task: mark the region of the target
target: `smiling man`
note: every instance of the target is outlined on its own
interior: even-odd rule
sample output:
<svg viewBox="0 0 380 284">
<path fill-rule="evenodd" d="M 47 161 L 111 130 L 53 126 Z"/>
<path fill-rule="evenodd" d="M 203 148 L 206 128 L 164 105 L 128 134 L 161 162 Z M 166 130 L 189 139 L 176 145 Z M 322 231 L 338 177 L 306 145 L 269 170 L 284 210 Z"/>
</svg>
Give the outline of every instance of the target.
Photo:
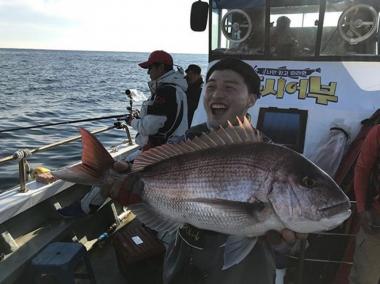
<svg viewBox="0 0 380 284">
<path fill-rule="evenodd" d="M 190 225 L 185 225 L 179 230 L 177 239 L 169 244 L 164 262 L 164 283 L 169 284 L 180 283 L 184 284 L 207 283 L 229 284 L 236 283 L 243 284 L 247 283 L 264 284 L 274 283 L 275 275 L 275 265 L 271 250 L 267 242 L 254 239 L 242 239 L 230 246 L 230 236 L 206 230 L 202 230 Z M 249 108 L 253 106 L 259 97 L 260 85 L 260 79 L 251 66 L 238 59 L 228 58 L 223 59 L 212 66 L 207 73 L 205 90 L 204 105 L 207 115 L 207 122 L 190 128 L 187 132 L 187 138 L 193 138 L 220 126 L 227 126 L 227 121 L 235 122 L 237 117 L 243 119 L 247 114 Z M 226 259 L 226 251 L 234 251 L 234 257 L 239 260 L 232 266 L 223 270 L 224 263 L 231 260 Z M 293 234 L 288 231 L 283 233 L 283 237 L 287 234 Z"/>
<path fill-rule="evenodd" d="M 241 61 L 233 59 L 221 61 L 211 67 L 206 77 L 206 88 L 204 104 L 207 115 L 207 124 L 209 128 L 215 128 L 221 125 L 226 126 L 227 120 L 234 121 L 238 115 L 241 119 L 246 115 L 249 108 L 254 105 L 259 95 L 260 79 L 254 71 L 252 67 Z M 236 61 L 236 63 L 232 64 L 231 63 Z"/>
</svg>

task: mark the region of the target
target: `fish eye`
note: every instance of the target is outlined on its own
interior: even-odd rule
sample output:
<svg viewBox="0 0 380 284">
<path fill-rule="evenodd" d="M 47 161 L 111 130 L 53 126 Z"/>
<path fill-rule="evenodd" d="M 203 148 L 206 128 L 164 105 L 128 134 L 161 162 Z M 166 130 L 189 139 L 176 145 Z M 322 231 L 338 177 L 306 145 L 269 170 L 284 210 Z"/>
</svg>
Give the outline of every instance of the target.
<svg viewBox="0 0 380 284">
<path fill-rule="evenodd" d="M 304 178 L 303 176 L 302 183 L 305 187 L 311 188 L 315 186 L 316 184 L 316 180 L 313 179 L 307 176 L 305 176 Z"/>
</svg>

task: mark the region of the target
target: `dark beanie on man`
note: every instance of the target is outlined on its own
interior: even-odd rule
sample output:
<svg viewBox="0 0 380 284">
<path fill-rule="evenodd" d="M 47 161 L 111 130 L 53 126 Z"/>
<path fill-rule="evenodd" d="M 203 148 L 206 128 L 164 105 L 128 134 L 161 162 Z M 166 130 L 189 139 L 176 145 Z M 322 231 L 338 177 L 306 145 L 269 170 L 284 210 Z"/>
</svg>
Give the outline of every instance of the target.
<svg viewBox="0 0 380 284">
<path fill-rule="evenodd" d="M 196 74 L 201 74 L 201 70 L 200 66 L 199 66 L 195 64 L 190 64 L 185 71 L 186 73 L 190 71 Z"/>
<path fill-rule="evenodd" d="M 255 94 L 259 99 L 260 95 L 260 79 L 255 71 L 252 66 L 237 58 L 228 57 L 221 60 L 211 66 L 207 73 L 206 78 L 206 83 L 208 80 L 212 73 L 217 70 L 230 70 L 234 71 L 243 77 L 244 81 L 248 88 L 248 92 Z"/>
</svg>

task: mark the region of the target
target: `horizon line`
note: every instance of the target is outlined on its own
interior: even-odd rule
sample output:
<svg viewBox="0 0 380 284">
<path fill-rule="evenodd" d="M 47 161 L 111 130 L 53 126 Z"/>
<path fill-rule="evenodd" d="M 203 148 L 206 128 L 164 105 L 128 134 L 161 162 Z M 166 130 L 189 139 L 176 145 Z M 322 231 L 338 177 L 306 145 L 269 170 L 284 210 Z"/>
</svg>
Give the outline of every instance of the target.
<svg viewBox="0 0 380 284">
<path fill-rule="evenodd" d="M 31 48 L 11 47 L 0 47 L 0 49 L 8 49 L 23 50 L 27 50 L 46 51 L 77 51 L 82 52 L 80 51 L 87 52 L 115 52 L 120 53 L 124 52 L 137 53 L 150 53 L 153 51 L 134 51 L 108 50 L 96 50 L 76 49 L 58 49 L 38 48 Z M 172 54 L 185 54 L 204 55 L 208 55 L 208 53 L 201 53 L 181 52 L 169 52 Z"/>
</svg>

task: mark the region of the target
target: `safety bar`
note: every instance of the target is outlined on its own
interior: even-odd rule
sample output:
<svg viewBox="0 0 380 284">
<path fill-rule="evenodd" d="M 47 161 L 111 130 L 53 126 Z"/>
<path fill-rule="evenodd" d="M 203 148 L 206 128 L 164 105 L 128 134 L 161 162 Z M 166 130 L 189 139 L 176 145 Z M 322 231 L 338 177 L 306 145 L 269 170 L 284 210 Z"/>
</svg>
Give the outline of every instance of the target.
<svg viewBox="0 0 380 284">
<path fill-rule="evenodd" d="M 27 149 L 16 151 L 13 155 L 5 157 L 0 160 L 0 165 L 7 162 L 15 160 L 19 161 L 19 174 L 20 192 L 25 192 L 28 190 L 26 186 L 27 178 L 29 170 L 28 169 L 29 166 L 27 162 L 26 158 L 31 156 L 33 154 L 38 152 L 42 152 L 52 148 L 72 142 L 81 139 L 80 135 L 66 139 L 50 144 L 37 148 L 31 150 Z M 118 128 L 124 128 L 128 137 L 128 141 L 129 145 L 133 144 L 131 136 L 128 127 L 125 125 L 116 125 L 108 127 L 104 127 L 90 132 L 93 134 L 95 134 L 107 131 L 111 129 Z"/>
<path fill-rule="evenodd" d="M 329 263 L 340 264 L 352 265 L 353 263 L 354 262 L 342 261 L 332 260 L 324 259 L 308 258 L 304 258 L 301 260 L 305 261 L 312 262 Z M 300 260 L 300 257 L 293 256 L 289 255 L 286 256 L 292 259 L 299 260 Z M 301 283 L 303 282 L 298 282 Z"/>
</svg>

